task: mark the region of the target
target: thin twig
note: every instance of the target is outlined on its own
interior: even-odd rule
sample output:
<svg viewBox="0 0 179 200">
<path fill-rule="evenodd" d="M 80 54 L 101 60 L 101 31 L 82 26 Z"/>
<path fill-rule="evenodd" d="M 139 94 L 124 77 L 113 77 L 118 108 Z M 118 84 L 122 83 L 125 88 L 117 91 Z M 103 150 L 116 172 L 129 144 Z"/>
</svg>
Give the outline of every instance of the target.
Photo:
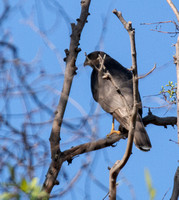
<svg viewBox="0 0 179 200">
<path fill-rule="evenodd" d="M 166 196 L 170 189 L 169 187 L 168 189 L 165 193 L 162 199 L 163 200 L 164 200 Z"/>
<path fill-rule="evenodd" d="M 174 36 L 173 37 L 179 33 L 178 31 L 172 32 L 167 31 L 163 31 L 152 29 L 151 30 L 151 31 L 155 31 L 161 33 L 169 34 L 173 34 Z"/>
<path fill-rule="evenodd" d="M 179 26 L 175 21 L 171 20 L 169 21 L 156 22 L 150 23 L 142 23 L 139 25 L 156 25 L 156 28 L 155 29 L 151 29 L 151 31 L 156 31 L 160 33 L 173 34 L 174 36 L 178 34 L 179 32 L 177 31 L 170 32 L 168 31 L 164 31 L 158 30 L 158 26 L 161 24 L 172 23 L 175 25 L 176 30 L 179 30 Z"/>
<path fill-rule="evenodd" d="M 140 79 L 144 78 L 153 72 L 156 68 L 156 63 L 154 66 L 149 72 L 142 76 L 139 76 L 138 79 Z"/>
<path fill-rule="evenodd" d="M 164 21 L 158 22 L 144 23 L 140 23 L 140 25 L 150 25 L 157 24 L 157 25 L 161 24 L 170 23 L 174 23 L 176 25 L 175 21 L 170 20 L 168 21 Z"/>
</svg>

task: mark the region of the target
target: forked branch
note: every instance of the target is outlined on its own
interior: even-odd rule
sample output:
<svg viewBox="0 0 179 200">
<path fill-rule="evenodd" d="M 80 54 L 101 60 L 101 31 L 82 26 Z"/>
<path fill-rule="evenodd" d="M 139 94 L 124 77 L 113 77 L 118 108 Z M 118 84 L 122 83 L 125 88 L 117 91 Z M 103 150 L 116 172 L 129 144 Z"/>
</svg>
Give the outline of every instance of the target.
<svg viewBox="0 0 179 200">
<path fill-rule="evenodd" d="M 65 62 L 66 60 L 66 65 L 64 81 L 60 99 L 58 104 L 53 123 L 50 137 L 51 153 L 52 160 L 48 171 L 46 177 L 46 179 L 43 185 L 43 190 L 44 190 L 48 193 L 50 193 L 54 185 L 57 184 L 56 178 L 64 161 L 63 156 L 60 149 L 60 132 L 64 114 L 66 109 L 66 107 L 68 100 L 74 75 L 76 74 L 76 71 L 77 67 L 75 66 L 76 60 L 78 54 L 81 49 L 78 47 L 82 30 L 87 20 L 89 13 L 88 11 L 91 0 L 82 0 L 81 3 L 81 14 L 79 19 L 77 19 L 77 24 L 71 23 L 72 31 L 70 45 L 69 50 L 65 50 L 66 55 Z"/>
</svg>

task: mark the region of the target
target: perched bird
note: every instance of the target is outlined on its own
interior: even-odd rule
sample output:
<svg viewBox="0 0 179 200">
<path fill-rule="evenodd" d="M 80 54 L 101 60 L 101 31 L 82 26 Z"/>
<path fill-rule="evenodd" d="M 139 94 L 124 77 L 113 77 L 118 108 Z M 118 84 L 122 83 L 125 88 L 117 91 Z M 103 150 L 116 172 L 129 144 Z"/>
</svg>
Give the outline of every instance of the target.
<svg viewBox="0 0 179 200">
<path fill-rule="evenodd" d="M 119 122 L 121 126 L 127 130 L 129 130 L 130 118 L 132 110 L 133 104 L 133 90 L 132 73 L 127 69 L 122 66 L 122 65 L 105 53 L 100 51 L 96 51 L 87 55 L 83 66 L 90 65 L 93 69 L 91 76 L 91 88 L 93 96 L 96 102 L 98 102 L 105 111 L 113 116 L 113 119 L 115 119 Z M 144 151 L 149 151 L 151 147 L 151 143 L 143 124 L 141 117 L 142 113 L 142 106 L 138 111 L 134 136 L 134 142 L 137 148 Z M 114 123 L 111 128 L 114 129 Z M 112 133 L 118 131 L 112 130 Z M 140 94 L 139 97 L 140 99 Z"/>
</svg>

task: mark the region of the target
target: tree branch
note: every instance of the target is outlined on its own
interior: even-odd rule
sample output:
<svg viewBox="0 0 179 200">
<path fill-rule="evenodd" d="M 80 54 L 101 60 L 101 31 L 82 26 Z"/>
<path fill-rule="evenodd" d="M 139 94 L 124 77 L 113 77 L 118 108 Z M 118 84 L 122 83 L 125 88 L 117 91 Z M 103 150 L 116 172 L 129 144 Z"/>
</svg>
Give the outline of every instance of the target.
<svg viewBox="0 0 179 200">
<path fill-rule="evenodd" d="M 126 30 L 128 31 L 130 39 L 131 48 L 132 62 L 133 82 L 133 106 L 132 113 L 128 135 L 128 140 L 126 150 L 121 161 L 118 160 L 113 166 L 110 170 L 109 189 L 109 196 L 110 200 L 115 200 L 116 198 L 116 183 L 117 177 L 121 169 L 124 167 L 128 160 L 131 154 L 132 150 L 134 134 L 135 128 L 136 120 L 138 109 L 138 98 L 139 100 L 138 93 L 138 84 L 137 65 L 136 55 L 135 40 L 135 31 L 132 27 L 132 23 L 130 22 L 126 22 L 122 16 L 122 13 L 117 11 L 118 10 L 113 10 L 113 12 L 119 19 L 123 25 Z"/>
<path fill-rule="evenodd" d="M 156 68 L 156 63 L 153 68 L 147 73 L 142 76 L 139 76 L 138 79 L 140 79 L 144 78 L 153 72 Z"/>
<path fill-rule="evenodd" d="M 179 142 L 179 35 L 177 41 L 177 42 L 175 46 L 176 46 L 176 55 L 175 62 L 176 66 L 177 80 L 177 87 L 178 85 L 177 90 L 177 125 L 178 129 L 177 127 L 178 139 L 178 144 Z M 176 16 L 178 23 L 179 25 L 179 13 L 177 9 L 171 0 L 167 0 L 168 4 L 169 4 L 173 11 Z"/>
<path fill-rule="evenodd" d="M 74 156 L 85 153 L 97 150 L 111 146 L 115 143 L 121 139 L 123 139 L 127 137 L 127 133 L 123 133 L 119 135 L 118 134 L 114 134 L 110 136 L 103 139 L 100 139 L 96 141 L 83 144 L 77 146 L 63 152 L 64 162 L 66 159 L 69 163 L 74 157 Z"/>
<path fill-rule="evenodd" d="M 174 179 L 174 185 L 171 199 L 169 200 L 177 200 L 179 196 L 179 167 L 178 167 L 175 174 Z"/>
<path fill-rule="evenodd" d="M 68 97 L 70 93 L 72 83 L 74 75 L 76 74 L 77 67 L 75 66 L 76 60 L 78 54 L 81 50 L 82 49 L 78 48 L 79 44 L 80 36 L 89 14 L 88 9 L 89 11 L 89 7 L 91 0 L 82 0 L 81 3 L 81 13 L 76 25 L 73 23 L 71 24 L 72 30 L 70 45 L 69 50 L 65 50 L 66 55 L 65 62 L 66 60 L 66 65 L 64 81 L 60 99 L 55 115 L 53 123 L 50 137 L 51 153 L 52 161 L 46 176 L 46 179 L 43 185 L 43 190 L 44 190 L 48 193 L 50 193 L 54 185 L 55 185 L 57 176 L 63 163 L 63 161 L 60 149 L 60 132 L 64 114 L 66 109 L 66 106 L 68 101 Z"/>
<path fill-rule="evenodd" d="M 143 121 L 144 126 L 147 126 L 149 124 L 153 124 L 159 126 L 165 126 L 163 127 L 167 128 L 167 125 L 171 125 L 172 126 L 177 125 L 177 117 L 159 117 L 155 115 L 154 115 L 149 111 L 148 115 L 146 116 L 142 119 Z"/>
<path fill-rule="evenodd" d="M 127 138 L 128 134 L 126 133 L 122 133 L 122 131 L 120 135 L 116 134 L 113 134 L 108 137 L 92 142 L 82 144 L 71 148 L 62 152 L 61 153 L 61 157 L 63 160 L 63 162 L 66 161 L 70 162 L 75 156 L 89 152 L 94 151 L 111 146 L 115 143 L 119 141 L 121 139 Z M 172 126 L 176 125 L 176 122 L 177 118 L 175 117 L 163 117 L 163 118 L 156 116 L 151 113 L 149 114 L 143 118 L 143 122 L 146 127 L 149 124 L 154 124 L 159 126 L 163 126 L 172 125 Z"/>
<path fill-rule="evenodd" d="M 179 141 L 179 35 L 177 40 L 176 47 L 176 63 L 175 61 L 176 65 L 177 77 L 177 124 L 178 130 L 177 128 L 178 138 L 178 143 Z"/>
<path fill-rule="evenodd" d="M 178 24 L 179 22 L 179 13 L 177 9 L 173 3 L 172 0 L 167 0 L 168 3 L 172 9 L 177 18 Z"/>
</svg>

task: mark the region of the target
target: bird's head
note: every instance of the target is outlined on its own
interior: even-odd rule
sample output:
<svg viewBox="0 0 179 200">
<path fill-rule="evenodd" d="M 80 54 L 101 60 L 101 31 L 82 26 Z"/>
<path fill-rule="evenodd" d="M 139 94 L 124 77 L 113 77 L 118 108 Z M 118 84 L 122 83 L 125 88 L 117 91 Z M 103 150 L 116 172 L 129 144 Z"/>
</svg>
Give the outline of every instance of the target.
<svg viewBox="0 0 179 200">
<path fill-rule="evenodd" d="M 86 60 L 85 58 L 84 66 L 87 66 L 88 65 L 92 67 L 97 66 L 95 67 L 99 66 L 99 57 L 101 56 L 103 58 L 105 54 L 107 55 L 105 56 L 109 56 L 105 53 L 101 51 L 95 51 L 87 55 L 86 56 Z"/>
</svg>

